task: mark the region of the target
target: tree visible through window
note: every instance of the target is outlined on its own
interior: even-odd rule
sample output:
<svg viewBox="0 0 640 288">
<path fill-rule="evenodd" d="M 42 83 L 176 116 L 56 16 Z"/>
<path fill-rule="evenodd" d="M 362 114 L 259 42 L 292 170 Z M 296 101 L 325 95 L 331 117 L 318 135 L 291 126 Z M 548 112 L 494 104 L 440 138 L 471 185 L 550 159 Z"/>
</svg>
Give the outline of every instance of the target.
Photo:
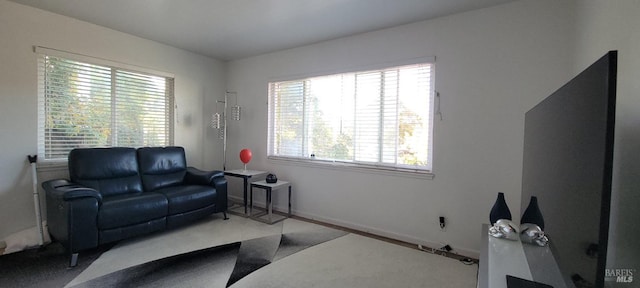
<svg viewBox="0 0 640 288">
<path fill-rule="evenodd" d="M 269 108 L 269 156 L 348 162 L 353 164 L 431 170 L 433 97 L 433 64 L 427 63 L 378 70 L 339 74 L 290 81 L 274 82 L 269 84 L 270 103 Z"/>
<path fill-rule="evenodd" d="M 130 147 L 171 145 L 172 135 L 173 79 L 120 69 L 113 67 L 97 65 L 53 56 L 39 55 L 40 94 L 39 99 L 39 154 L 46 160 L 65 159 L 71 149 L 81 147 L 104 147 L 117 146 Z"/>
</svg>

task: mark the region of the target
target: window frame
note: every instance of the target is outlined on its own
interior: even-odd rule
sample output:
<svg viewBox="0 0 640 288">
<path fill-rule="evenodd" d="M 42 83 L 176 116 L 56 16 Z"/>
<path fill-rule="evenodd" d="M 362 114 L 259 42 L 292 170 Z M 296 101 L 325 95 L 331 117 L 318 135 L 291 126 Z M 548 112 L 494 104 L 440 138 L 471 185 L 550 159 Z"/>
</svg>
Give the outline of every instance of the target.
<svg viewBox="0 0 640 288">
<path fill-rule="evenodd" d="M 303 166 L 335 170 L 335 169 L 368 173 L 404 176 L 415 178 L 432 179 L 435 177 L 433 165 L 434 152 L 435 118 L 437 109 L 436 104 L 437 92 L 435 88 L 435 70 L 436 64 L 435 57 L 420 57 L 404 60 L 377 64 L 355 68 L 344 69 L 325 72 L 312 73 L 285 77 L 279 77 L 271 79 L 267 82 L 268 119 L 267 138 L 267 158 L 271 163 L 277 164 Z M 368 72 L 375 70 L 382 70 L 414 65 L 431 64 L 430 89 L 428 113 L 429 120 L 428 135 L 429 149 L 426 168 L 421 168 L 417 169 L 404 165 L 400 166 L 396 165 L 378 165 L 378 163 L 365 163 L 359 162 L 319 159 L 311 157 L 301 157 L 277 155 L 271 155 L 274 151 L 274 127 L 272 127 L 275 115 L 273 111 L 273 103 L 274 101 L 271 89 L 273 83 L 277 82 L 300 81 L 305 81 L 311 78 L 337 75 L 342 74 Z"/>
<path fill-rule="evenodd" d="M 53 165 L 66 164 L 68 158 L 45 158 L 45 123 L 44 118 L 46 114 L 44 102 L 46 97 L 44 84 L 45 80 L 45 76 L 42 70 L 42 58 L 47 56 L 60 58 L 67 60 L 81 62 L 87 64 L 100 66 L 111 69 L 111 81 L 112 89 L 116 84 L 116 72 L 132 73 L 164 78 L 167 83 L 165 93 L 167 102 L 166 106 L 169 111 L 165 111 L 169 118 L 167 121 L 168 127 L 167 146 L 174 145 L 175 135 L 175 115 L 176 111 L 175 92 L 175 78 L 174 74 L 128 64 L 85 55 L 39 46 L 34 46 L 34 53 L 37 59 L 38 96 L 37 107 L 38 126 L 37 143 L 37 153 L 39 158 L 39 162 L 46 165 Z M 111 122 L 113 127 L 118 118 L 112 117 Z M 115 146 L 100 146 L 103 147 L 118 147 L 117 142 Z M 111 97 L 116 97 L 113 93 Z M 112 110 L 112 114 L 117 113 Z"/>
</svg>

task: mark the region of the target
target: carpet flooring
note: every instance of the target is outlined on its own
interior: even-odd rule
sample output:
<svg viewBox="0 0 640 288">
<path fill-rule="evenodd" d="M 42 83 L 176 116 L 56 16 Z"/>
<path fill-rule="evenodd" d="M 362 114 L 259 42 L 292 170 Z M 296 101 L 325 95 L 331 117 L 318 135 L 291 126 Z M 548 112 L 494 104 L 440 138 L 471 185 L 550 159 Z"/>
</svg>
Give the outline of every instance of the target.
<svg viewBox="0 0 640 288">
<path fill-rule="evenodd" d="M 120 242 L 112 247 L 103 247 L 80 254 L 79 265 L 71 270 L 66 268 L 67 260 L 59 244 L 52 244 L 44 248 L 0 256 L 0 287 L 230 287 L 235 288 L 254 287 L 476 287 L 476 277 L 477 265 L 465 265 L 457 260 L 427 253 L 375 239 L 290 218 L 271 226 L 245 218 L 231 215 L 229 220 L 223 221 L 219 215 L 213 215 L 189 226 Z"/>
</svg>

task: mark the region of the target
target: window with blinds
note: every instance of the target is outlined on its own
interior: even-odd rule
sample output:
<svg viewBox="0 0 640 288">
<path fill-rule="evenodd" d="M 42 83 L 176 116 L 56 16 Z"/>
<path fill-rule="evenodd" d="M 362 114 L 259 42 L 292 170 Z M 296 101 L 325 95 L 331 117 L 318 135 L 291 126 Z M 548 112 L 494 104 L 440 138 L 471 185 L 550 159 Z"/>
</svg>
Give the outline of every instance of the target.
<svg viewBox="0 0 640 288">
<path fill-rule="evenodd" d="M 287 158 L 349 163 L 360 166 L 388 169 L 405 169 L 425 171 L 431 171 L 432 147 L 432 132 L 434 88 L 433 62 L 376 70 L 339 74 L 295 80 L 269 83 L 269 128 L 268 155 L 273 158 Z"/>
<path fill-rule="evenodd" d="M 123 147 L 166 146 L 172 144 L 173 102 L 173 78 L 153 75 L 105 65 L 99 65 L 43 54 L 38 54 L 39 90 L 39 131 L 38 152 L 42 160 L 66 160 L 69 152 L 74 148 L 105 147 Z"/>
</svg>

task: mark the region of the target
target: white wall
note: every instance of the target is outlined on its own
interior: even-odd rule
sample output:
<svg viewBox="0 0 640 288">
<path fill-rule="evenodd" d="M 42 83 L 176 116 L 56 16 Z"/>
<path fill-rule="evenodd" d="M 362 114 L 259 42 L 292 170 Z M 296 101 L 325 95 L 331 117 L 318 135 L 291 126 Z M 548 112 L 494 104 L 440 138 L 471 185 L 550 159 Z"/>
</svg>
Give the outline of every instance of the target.
<svg viewBox="0 0 640 288">
<path fill-rule="evenodd" d="M 523 113 L 610 49 L 619 49 L 618 113 L 616 135 L 614 183 L 611 246 L 615 252 L 607 266 L 620 268 L 635 265 L 640 253 L 635 241 L 640 235 L 639 225 L 629 225 L 628 219 L 637 219 L 640 162 L 634 157 L 640 144 L 640 102 L 638 97 L 640 70 L 640 38 L 638 33 L 640 8 L 636 0 L 602 1 L 587 0 L 577 1 L 526 0 L 494 7 L 231 62 L 227 75 L 219 61 L 80 21 L 0 0 L 0 176 L 0 238 L 35 225 L 27 156 L 36 152 L 36 60 L 31 46 L 39 45 L 93 56 L 173 73 L 176 77 L 176 96 L 179 107 L 176 128 L 176 144 L 186 146 L 189 164 L 205 168 L 221 168 L 220 142 L 206 124 L 217 99 L 222 99 L 226 80 L 227 90 L 237 91 L 243 111 L 243 121 L 229 123 L 228 167 L 241 168 L 237 155 L 241 148 L 250 147 L 255 154 L 249 168 L 272 171 L 294 183 L 294 210 L 297 214 L 348 226 L 412 242 L 430 244 L 446 242 L 461 252 L 475 253 L 479 247 L 479 224 L 488 222 L 488 212 L 498 191 L 505 192 L 515 218 L 519 219 Z M 441 93 L 444 121 L 436 121 L 435 136 L 434 180 L 289 165 L 266 160 L 267 81 L 277 78 L 342 69 L 423 56 L 436 56 L 436 88 Z M 436 218 L 441 215 L 448 217 L 447 232 L 439 232 Z M 239 196 L 239 182 L 231 180 L 235 197 Z M 277 203 L 284 208 L 283 198 Z"/>
<path fill-rule="evenodd" d="M 504 192 L 515 219 L 519 218 L 524 113 L 570 78 L 572 37 L 571 1 L 528 0 L 325 42 L 303 47 L 230 62 L 228 73 L 228 90 L 237 91 L 243 114 L 242 121 L 229 123 L 228 168 L 241 168 L 237 154 L 241 148 L 251 148 L 254 156 L 248 167 L 275 172 L 279 178 L 293 181 L 293 213 L 415 243 L 438 245 L 446 242 L 462 253 L 475 255 L 479 249 L 481 223 L 487 223 L 489 211 L 499 191 Z M 394 175 L 377 174 L 285 164 L 267 159 L 267 81 L 318 72 L 331 71 L 424 56 L 436 56 L 436 89 L 441 93 L 443 120 L 435 122 L 434 179 L 430 180 Z M 438 216 L 447 216 L 448 226 L 446 232 L 439 231 Z M 239 196 L 239 186 L 232 182 L 234 196 Z M 284 208 L 284 197 L 279 197 L 277 204 Z"/>
<path fill-rule="evenodd" d="M 37 75 L 36 56 L 33 52 L 33 46 L 38 45 L 115 61 L 175 74 L 175 95 L 178 106 L 175 143 L 186 148 L 189 165 L 205 168 L 222 168 L 221 143 L 206 126 L 206 115 L 212 108 L 216 99 L 224 96 L 224 74 L 225 64 L 213 59 L 77 20 L 6 1 L 0 0 L 0 148 L 0 235 L 0 239 L 20 230 L 35 226 L 30 170 L 26 155 L 36 153 L 37 125 Z M 56 172 L 47 175 L 60 174 Z"/>
<path fill-rule="evenodd" d="M 634 0 L 600 1 L 590 0 L 576 1 L 576 45 L 573 69 L 575 75 L 610 50 L 618 50 L 618 69 L 615 142 L 614 153 L 614 175 L 613 180 L 611 226 L 607 268 L 630 269 L 639 269 L 640 249 L 638 242 L 640 238 L 640 225 L 638 225 L 640 202 L 640 159 L 638 155 L 640 144 L 640 80 L 640 32 L 638 28 L 640 24 L 640 1 Z M 634 277 L 634 283 L 638 281 L 637 273 Z"/>
</svg>

